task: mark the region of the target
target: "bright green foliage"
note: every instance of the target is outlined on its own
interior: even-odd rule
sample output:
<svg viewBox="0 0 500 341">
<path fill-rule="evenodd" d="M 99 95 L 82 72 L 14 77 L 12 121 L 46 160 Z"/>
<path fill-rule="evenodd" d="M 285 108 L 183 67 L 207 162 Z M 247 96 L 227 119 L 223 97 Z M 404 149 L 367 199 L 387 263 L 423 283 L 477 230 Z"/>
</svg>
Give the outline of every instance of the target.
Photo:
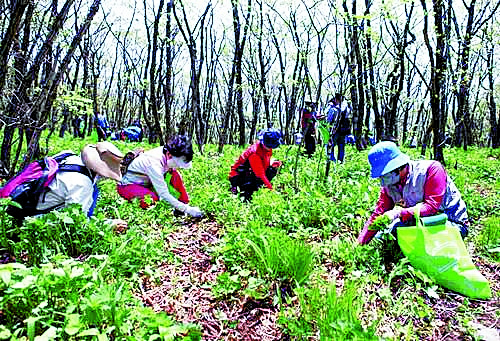
<svg viewBox="0 0 500 341">
<path fill-rule="evenodd" d="M 95 220 L 90 220 L 83 214 L 79 205 L 75 204 L 67 207 L 62 210 L 55 210 L 39 217 L 28 217 L 16 232 L 20 240 L 16 245 L 16 254 L 19 255 L 24 252 L 29 254 L 28 263 L 38 265 L 48 261 L 54 254 L 60 254 L 73 257 L 77 257 L 82 254 L 95 253 L 101 253 L 106 251 L 107 247 L 103 237 L 106 233 L 106 228 L 109 234 L 110 227 L 101 221 Z"/>
<path fill-rule="evenodd" d="M 385 230 L 390 223 L 391 221 L 389 217 L 385 215 L 381 215 L 375 218 L 375 219 L 370 226 L 370 230 L 378 231 L 382 231 Z"/>
<path fill-rule="evenodd" d="M 301 241 L 293 239 L 281 231 L 269 229 L 261 229 L 253 232 L 247 240 L 250 249 L 253 256 L 250 260 L 262 274 L 266 274 L 275 279 L 287 280 L 299 285 L 306 281 L 310 274 L 313 268 L 314 254 L 309 246 Z"/>
<path fill-rule="evenodd" d="M 500 260 L 500 217 L 489 217 L 483 221 L 483 228 L 477 238 L 477 246 L 487 252 L 491 257 L 495 259 Z"/>
<path fill-rule="evenodd" d="M 331 284 L 325 288 L 320 288 L 314 287 L 310 289 L 304 289 L 298 290 L 298 294 L 302 311 L 303 318 L 307 321 L 315 322 L 319 330 L 320 340 L 379 340 L 379 337 L 373 335 L 375 331 L 373 325 L 366 329 L 362 326 L 358 316 L 362 308 L 362 302 L 358 296 L 356 287 L 358 287 L 358 283 L 347 283 L 340 295 L 338 295 L 336 286 Z"/>
<path fill-rule="evenodd" d="M 366 154 L 346 145 L 346 164 L 331 164 L 329 178 L 324 177 L 325 151 L 321 147 L 312 159 L 299 158 L 295 172 L 297 146 L 283 146 L 273 151 L 273 156 L 284 163 L 273 183 L 274 192 L 264 188 L 255 193 L 252 203 L 245 203 L 229 192 L 228 176 L 231 165 L 244 149 L 234 146 L 225 146 L 223 155 L 216 152 L 217 146 L 205 145 L 203 156 L 196 150 L 192 169 L 181 171 L 192 205 L 201 207 L 211 223 L 216 221 L 219 240 L 205 248 L 216 264 L 223 263 L 227 270 L 209 285 L 218 300 L 239 300 L 243 297 L 272 302 L 281 315 L 280 324 L 292 340 L 320 337 L 325 340 L 368 339 L 374 334 L 381 335 L 389 328 L 396 339 L 427 339 L 436 314 L 426 297 L 436 300 L 446 292 L 395 255 L 391 247 L 397 245 L 388 234 L 366 246 L 360 246 L 355 239 L 372 211 L 380 190 L 378 181 L 371 179 Z M 15 334 L 11 339 L 55 333 L 61 339 L 113 339 L 162 340 L 200 338 L 200 327 L 180 325 L 164 314 L 158 314 L 143 306 L 130 294 L 142 274 L 153 274 L 158 264 L 182 261 L 168 249 L 170 233 L 194 222 L 187 217 L 174 219 L 171 206 L 161 201 L 149 210 L 141 210 L 137 202 L 127 202 L 116 193 L 116 183 L 108 180 L 98 182 L 101 192 L 94 218 L 88 220 L 71 209 L 28 222 L 14 231 L 9 216 L 3 215 L 0 203 L 0 235 L 2 249 L 16 251 L 17 261 L 40 266 L 17 271 L 27 271 L 22 275 L 13 275 L 13 271 L 0 271 L 1 281 L 16 277 L 16 286 L 30 285 L 25 291 L 0 288 L 1 302 L 8 302 L 0 308 L 9 314 L 8 329 L 0 328 L 0 336 Z M 446 149 L 447 170 L 461 191 L 471 218 L 471 233 L 483 254 L 498 255 L 496 242 L 500 212 L 500 170 L 497 151 L 471 149 L 466 155 L 462 150 Z M 39 275 L 43 271 L 60 271 L 62 260 L 69 260 L 61 254 L 85 260 L 70 266 L 83 270 L 83 275 L 62 284 L 55 275 Z M 78 152 L 88 141 L 69 137 L 56 139 L 47 145 L 49 155 L 67 148 Z M 123 219 L 130 225 L 127 230 L 118 235 L 106 221 L 109 217 Z M 152 145 L 113 141 L 124 153 L 139 146 L 150 149 Z M 55 288 L 37 290 L 41 276 L 48 277 Z M 325 277 L 339 283 L 353 283 L 338 291 L 324 282 Z M 471 318 L 465 303 L 457 324 Z M 18 243 L 11 238 L 17 230 L 24 235 Z M 419 159 L 418 150 L 405 150 L 414 159 Z M 403 325 L 398 322 L 402 316 L 413 318 Z M 31 283 L 28 276 L 35 276 L 38 281 Z M 284 287 L 295 291 L 280 292 Z"/>
<path fill-rule="evenodd" d="M 219 299 L 235 293 L 241 288 L 240 277 L 238 274 L 230 276 L 228 272 L 224 272 L 217 277 L 217 284 L 212 288 L 212 292 L 215 298 Z"/>
<path fill-rule="evenodd" d="M 57 338 L 67 339 L 71 336 L 75 337 L 95 336 L 99 339 L 109 339 L 131 337 L 138 339 L 160 338 L 173 340 L 178 333 L 191 335 L 193 340 L 200 340 L 200 330 L 192 325 L 179 325 L 163 313 L 154 313 L 151 309 L 140 307 L 139 302 L 132 296 L 128 282 L 108 282 L 103 279 L 104 262 L 98 258 L 93 259 L 100 265 L 97 269 L 85 263 L 63 257 L 55 257 L 53 263 L 48 263 L 38 267 L 28 268 L 21 264 L 15 263 L 0 265 L 0 290 L 3 294 L 0 299 L 0 306 L 4 325 L 16 339 L 26 335 L 32 341 L 35 336 L 50 333 Z"/>
</svg>

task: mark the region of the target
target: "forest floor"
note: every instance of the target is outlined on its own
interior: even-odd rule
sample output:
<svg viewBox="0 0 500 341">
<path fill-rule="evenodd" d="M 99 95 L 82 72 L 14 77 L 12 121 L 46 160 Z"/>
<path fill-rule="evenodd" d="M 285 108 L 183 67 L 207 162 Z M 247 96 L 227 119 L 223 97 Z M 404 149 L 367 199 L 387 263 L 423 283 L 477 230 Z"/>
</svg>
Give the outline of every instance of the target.
<svg viewBox="0 0 500 341">
<path fill-rule="evenodd" d="M 146 305 L 150 306 L 156 311 L 164 311 L 174 316 L 177 321 L 185 323 L 195 323 L 202 326 L 203 340 L 280 340 L 284 338 L 277 323 L 279 309 L 267 301 L 258 301 L 243 297 L 236 298 L 232 296 L 221 300 L 216 300 L 212 293 L 211 288 L 217 281 L 217 276 L 227 270 L 222 259 L 213 259 L 207 249 L 220 242 L 220 226 L 216 223 L 205 219 L 198 222 L 180 223 L 178 230 L 169 235 L 167 246 L 177 257 L 173 264 L 162 263 L 159 268 L 161 274 L 160 278 L 153 279 L 143 275 L 138 296 Z"/>
<path fill-rule="evenodd" d="M 246 297 L 228 296 L 222 299 L 215 299 L 211 289 L 217 283 L 217 276 L 226 271 L 223 259 L 214 259 L 209 249 L 221 242 L 221 232 L 224 228 L 209 219 L 195 221 L 178 221 L 178 229 L 167 237 L 166 248 L 176 256 L 174 262 L 164 263 L 159 266 L 159 277 L 152 278 L 143 274 L 137 296 L 147 305 L 158 311 L 164 311 L 174 316 L 177 321 L 188 323 L 195 323 L 201 326 L 204 340 L 289 340 L 289 335 L 284 335 L 278 323 L 279 307 L 273 304 L 270 298 L 266 300 L 256 300 Z M 397 322 L 402 326 L 413 325 L 414 333 L 422 340 L 465 340 L 470 339 L 457 319 L 463 317 L 463 304 L 468 305 L 467 311 L 471 314 L 469 326 L 485 341 L 499 340 L 500 320 L 500 300 L 472 300 L 450 291 L 438 299 L 430 297 L 422 290 L 417 293 L 434 312 L 436 317 L 431 321 L 421 320 L 404 316 L 396 317 L 397 321 L 390 321 L 390 317 L 384 317 L 379 326 L 379 332 L 388 337 L 400 338 L 391 331 L 385 331 L 383 326 L 392 325 Z M 489 280 L 493 292 L 500 291 L 500 264 L 489 262 L 483 259 L 473 258 L 481 273 Z M 323 264 L 338 281 L 342 281 L 343 265 Z M 384 310 L 383 305 L 378 302 L 371 302 L 371 309 Z M 392 290 L 397 295 L 398 283 L 396 278 Z M 296 303 L 299 312 L 297 300 L 291 300 Z M 309 340 L 318 340 L 316 336 Z"/>
</svg>

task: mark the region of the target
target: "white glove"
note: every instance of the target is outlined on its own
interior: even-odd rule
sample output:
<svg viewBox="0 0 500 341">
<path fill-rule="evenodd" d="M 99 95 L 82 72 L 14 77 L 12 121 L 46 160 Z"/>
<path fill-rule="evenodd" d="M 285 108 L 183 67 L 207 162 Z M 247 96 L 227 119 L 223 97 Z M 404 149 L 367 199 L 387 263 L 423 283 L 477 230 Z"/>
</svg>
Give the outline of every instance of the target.
<svg viewBox="0 0 500 341">
<path fill-rule="evenodd" d="M 184 212 L 189 215 L 193 217 L 201 217 L 203 216 L 203 212 L 197 207 L 189 206 L 187 206 Z"/>
<path fill-rule="evenodd" d="M 391 221 L 391 222 L 400 217 L 402 209 L 401 207 L 396 206 L 394 209 L 387 211 L 383 214 L 386 215 Z"/>
</svg>

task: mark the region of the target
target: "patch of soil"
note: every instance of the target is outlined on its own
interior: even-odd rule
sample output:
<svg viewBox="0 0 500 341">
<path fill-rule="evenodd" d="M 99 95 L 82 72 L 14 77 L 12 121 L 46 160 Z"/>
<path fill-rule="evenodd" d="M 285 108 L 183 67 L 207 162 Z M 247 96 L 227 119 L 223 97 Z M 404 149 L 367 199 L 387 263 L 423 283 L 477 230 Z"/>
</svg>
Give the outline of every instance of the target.
<svg viewBox="0 0 500 341">
<path fill-rule="evenodd" d="M 226 271 L 223 261 L 219 259 L 214 260 L 206 249 L 220 241 L 219 226 L 208 218 L 182 225 L 178 231 L 171 233 L 166 241 L 168 248 L 178 257 L 178 261 L 161 264 L 159 268 L 162 274 L 160 278 L 153 279 L 146 276 L 142 277 L 139 284 L 140 292 L 136 294 L 146 305 L 150 306 L 156 311 L 164 311 L 174 316 L 176 320 L 185 323 L 195 323 L 202 326 L 203 340 L 282 340 L 282 333 L 277 326 L 278 310 L 270 304 L 264 301 L 258 301 L 242 297 L 223 300 L 216 300 L 211 293 L 211 286 L 216 283 L 218 275 Z"/>
</svg>

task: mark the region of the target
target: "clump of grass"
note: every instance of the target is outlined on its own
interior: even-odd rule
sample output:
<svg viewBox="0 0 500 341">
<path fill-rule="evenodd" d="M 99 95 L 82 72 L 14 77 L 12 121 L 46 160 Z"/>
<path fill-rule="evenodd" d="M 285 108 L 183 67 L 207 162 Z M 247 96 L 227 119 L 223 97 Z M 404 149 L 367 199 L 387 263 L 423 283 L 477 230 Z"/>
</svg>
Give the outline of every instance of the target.
<svg viewBox="0 0 500 341">
<path fill-rule="evenodd" d="M 314 266 L 314 254 L 310 246 L 306 245 L 303 241 L 293 239 L 281 231 L 269 229 L 263 229 L 257 231 L 246 240 L 254 257 L 251 258 L 251 262 L 262 272 L 267 274 L 274 279 L 279 279 L 295 283 L 298 286 L 307 280 Z"/>
<path fill-rule="evenodd" d="M 362 301 L 358 299 L 357 284 L 353 282 L 347 282 L 342 292 L 338 295 L 336 285 L 332 282 L 325 290 L 317 288 L 298 290 L 298 294 L 301 308 L 302 316 L 306 321 L 315 325 L 319 332 L 320 340 L 377 340 L 380 338 L 375 335 L 376 323 L 364 328 L 359 318 L 362 307 Z"/>
<path fill-rule="evenodd" d="M 485 218 L 483 228 L 477 238 L 476 245 L 481 249 L 489 253 L 489 255 L 496 259 L 500 259 L 500 229 L 498 228 L 500 225 L 500 217 L 490 217 L 486 219 Z"/>
</svg>

